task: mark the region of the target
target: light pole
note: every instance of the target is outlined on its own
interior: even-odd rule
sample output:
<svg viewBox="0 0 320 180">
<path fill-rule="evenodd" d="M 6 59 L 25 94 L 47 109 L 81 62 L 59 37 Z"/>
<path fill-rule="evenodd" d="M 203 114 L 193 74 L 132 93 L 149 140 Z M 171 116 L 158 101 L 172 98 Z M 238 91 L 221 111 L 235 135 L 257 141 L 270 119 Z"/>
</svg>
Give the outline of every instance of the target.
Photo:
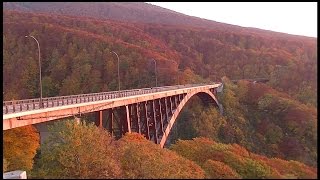
<svg viewBox="0 0 320 180">
<path fill-rule="evenodd" d="M 39 77 L 40 81 L 40 102 L 39 107 L 41 108 L 43 107 L 42 100 L 42 87 L 41 72 L 41 67 L 40 52 L 40 48 L 38 40 L 33 36 L 29 35 L 31 36 L 25 36 L 26 38 L 29 37 L 33 38 L 36 42 L 38 46 L 39 61 L 39 75 L 40 79 Z"/>
<path fill-rule="evenodd" d="M 118 59 L 118 89 L 120 93 L 120 80 L 119 67 L 119 58 L 116 52 L 112 51 L 109 53 L 113 53 L 116 54 L 116 55 Z"/>
<path fill-rule="evenodd" d="M 155 67 L 155 78 L 156 86 L 154 87 L 157 87 L 157 73 L 156 62 L 153 58 L 152 60 L 154 61 Z"/>
</svg>

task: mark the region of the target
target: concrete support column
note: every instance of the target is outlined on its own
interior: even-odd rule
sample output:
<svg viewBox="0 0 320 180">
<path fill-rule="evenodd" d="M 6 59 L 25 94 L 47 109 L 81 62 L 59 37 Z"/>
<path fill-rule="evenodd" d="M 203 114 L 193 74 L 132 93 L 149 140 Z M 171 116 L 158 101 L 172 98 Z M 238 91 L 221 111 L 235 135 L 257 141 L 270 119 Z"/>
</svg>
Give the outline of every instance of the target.
<svg viewBox="0 0 320 180">
<path fill-rule="evenodd" d="M 103 111 L 101 110 L 99 111 L 97 111 L 96 114 L 96 120 L 95 124 L 99 127 L 102 128 L 103 114 L 102 116 Z"/>
<path fill-rule="evenodd" d="M 171 116 L 173 113 L 173 108 L 172 103 L 172 99 L 173 98 L 169 97 L 170 101 L 170 110 Z"/>
<path fill-rule="evenodd" d="M 137 126 L 137 120 L 135 106 L 136 108 L 135 104 L 131 104 L 131 106 L 130 104 L 128 108 L 129 110 L 129 116 L 130 122 L 131 132 L 138 132 L 137 128 L 138 124 Z"/>
<path fill-rule="evenodd" d="M 111 135 L 112 137 L 114 135 L 113 130 L 114 115 L 113 108 L 109 109 L 109 127 L 108 128 Z"/>
<path fill-rule="evenodd" d="M 128 105 L 124 106 L 126 107 L 126 116 L 127 122 L 128 132 L 131 133 L 131 129 L 130 120 L 129 110 Z"/>
<path fill-rule="evenodd" d="M 175 103 L 175 108 L 177 108 L 179 103 L 178 104 L 179 99 L 178 101 L 178 95 L 176 95 L 175 97 L 174 95 Z"/>
<path fill-rule="evenodd" d="M 136 106 L 136 113 L 137 119 L 138 133 L 141 134 L 141 127 L 140 120 L 141 122 L 140 117 L 140 112 L 139 103 L 137 103 Z"/>
<path fill-rule="evenodd" d="M 168 99 L 169 98 L 165 97 L 165 106 L 166 118 L 165 116 L 167 124 L 169 121 L 169 115 L 168 106 L 168 102 L 167 104 Z"/>
<path fill-rule="evenodd" d="M 163 114 L 163 109 L 161 103 L 162 105 L 161 100 L 160 98 L 159 101 L 159 109 L 160 123 L 160 128 L 162 129 L 160 129 L 163 135 L 164 131 L 163 123 L 163 119 L 162 112 Z"/>
<path fill-rule="evenodd" d="M 148 140 L 150 140 L 150 130 L 149 127 L 150 129 L 149 124 L 148 109 L 147 108 L 147 100 L 144 104 L 145 116 L 146 131 L 146 135 Z"/>
<path fill-rule="evenodd" d="M 158 143 L 158 138 L 157 134 L 159 133 L 157 133 L 156 122 L 157 124 L 156 117 L 155 102 L 155 100 L 152 101 L 153 116 L 153 125 L 154 135 L 155 139 L 154 140 L 157 145 Z"/>
</svg>

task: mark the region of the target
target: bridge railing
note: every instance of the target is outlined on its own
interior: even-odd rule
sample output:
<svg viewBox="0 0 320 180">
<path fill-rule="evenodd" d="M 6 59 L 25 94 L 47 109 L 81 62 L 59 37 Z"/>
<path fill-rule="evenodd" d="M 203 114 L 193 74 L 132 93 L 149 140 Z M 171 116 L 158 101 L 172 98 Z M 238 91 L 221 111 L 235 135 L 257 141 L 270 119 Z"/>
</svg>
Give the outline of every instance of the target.
<svg viewBox="0 0 320 180">
<path fill-rule="evenodd" d="M 60 106 L 74 104 L 103 100 L 112 99 L 131 96 L 138 95 L 146 94 L 165 91 L 184 88 L 194 87 L 204 85 L 210 85 L 208 84 L 188 84 L 186 85 L 167 86 L 159 87 L 147 88 L 116 91 L 102 92 L 98 93 L 82 94 L 76 95 L 62 96 L 42 98 L 42 102 L 43 108 L 55 107 Z M 9 101 L 3 101 L 3 114 L 7 114 L 26 111 L 31 110 L 40 109 L 40 98 L 34 99 L 17 100 Z"/>
</svg>

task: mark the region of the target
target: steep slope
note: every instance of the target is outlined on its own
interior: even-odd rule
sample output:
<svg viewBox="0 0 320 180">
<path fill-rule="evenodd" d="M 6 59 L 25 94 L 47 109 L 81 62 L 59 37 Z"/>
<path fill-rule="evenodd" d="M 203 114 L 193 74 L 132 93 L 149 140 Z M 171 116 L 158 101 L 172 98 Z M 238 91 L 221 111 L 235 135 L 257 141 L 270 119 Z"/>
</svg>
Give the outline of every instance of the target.
<svg viewBox="0 0 320 180">
<path fill-rule="evenodd" d="M 105 90 L 115 90 L 117 85 L 114 67 L 117 65 L 109 51 L 114 50 L 119 54 L 121 59 L 121 70 L 122 88 L 127 89 L 129 88 L 150 86 L 153 82 L 153 71 L 151 58 L 157 59 L 158 63 L 160 82 L 167 83 L 172 83 L 176 80 L 169 77 L 173 74 L 177 73 L 177 62 L 179 55 L 173 50 L 169 49 L 159 40 L 145 34 L 140 30 L 131 25 L 109 21 L 97 21 L 68 17 L 48 15 L 39 15 L 31 13 L 24 13 L 10 11 L 5 12 L 4 25 L 4 74 L 9 75 L 4 77 L 5 94 L 5 98 L 11 99 L 30 98 L 37 96 L 37 82 L 31 79 L 37 79 L 38 67 L 34 58 L 36 46 L 31 40 L 23 38 L 27 34 L 32 34 L 38 38 L 41 47 L 44 88 L 44 96 L 51 96 L 67 94 L 97 92 Z M 163 70 L 172 73 L 163 73 Z M 17 74 L 13 69 L 18 70 Z M 69 86 L 69 82 L 74 86 Z M 14 72 L 14 76 L 10 75 Z"/>
<path fill-rule="evenodd" d="M 225 31 L 187 28 L 173 26 L 156 25 L 145 27 L 145 31 L 154 36 L 165 41 L 170 48 L 174 49 L 181 54 L 181 62 L 180 67 L 185 68 L 190 68 L 195 72 L 205 78 L 217 81 L 225 75 L 231 79 L 258 78 L 262 77 L 270 79 L 269 85 L 281 91 L 287 92 L 294 97 L 305 103 L 316 105 L 317 69 L 317 62 L 316 39 L 302 39 L 293 37 L 284 39 L 275 37 L 269 38 L 270 34 L 259 35 L 255 35 L 238 32 L 230 33 Z"/>
<path fill-rule="evenodd" d="M 75 2 L 40 2 L 42 3 L 34 2 L 4 2 L 4 9 L 18 10 L 22 11 L 33 12 L 40 12 L 57 14 L 77 16 L 83 16 L 99 18 L 104 19 L 111 19 L 121 21 L 139 22 L 146 23 L 164 24 L 171 25 L 184 25 L 197 27 L 198 26 L 200 27 L 217 26 L 213 28 L 217 28 L 230 27 L 225 24 L 189 16 L 150 4 L 139 2 L 95 2 L 91 3 L 81 2 L 73 3 Z M 230 26 L 235 28 L 237 26 Z"/>
<path fill-rule="evenodd" d="M 171 141 L 175 142 L 178 138 L 183 139 L 191 139 L 195 137 L 207 137 L 223 143 L 236 143 L 245 147 L 250 151 L 272 157 L 282 158 L 288 160 L 295 160 L 316 167 L 317 165 L 317 109 L 311 106 L 307 106 L 291 98 L 288 94 L 277 91 L 267 85 L 258 83 L 252 83 L 245 81 L 240 81 L 236 84 L 230 82 L 227 78 L 223 78 L 224 88 L 223 93 L 218 94 L 218 100 L 222 103 L 224 112 L 222 117 L 216 108 L 209 108 L 203 105 L 200 99 L 194 98 L 186 104 L 174 127 L 176 130 L 171 133 Z"/>
<path fill-rule="evenodd" d="M 168 83 L 185 83 L 194 81 L 184 81 L 183 78 L 193 73 L 197 74 L 206 79 L 217 81 L 223 76 L 227 76 L 232 79 L 265 77 L 270 79 L 270 85 L 280 90 L 287 92 L 294 97 L 305 103 L 316 105 L 316 60 L 317 56 L 316 49 L 316 39 L 296 37 L 278 38 L 274 37 L 270 38 L 270 34 L 254 35 L 243 32 L 229 32 L 218 30 L 212 30 L 179 26 L 120 22 L 108 20 L 98 20 L 93 18 L 55 15 L 49 14 L 24 13 L 13 11 L 5 11 L 4 18 L 4 40 L 10 40 L 5 37 L 9 34 L 14 37 L 18 35 L 22 37 L 29 33 L 38 31 L 38 35 L 43 37 L 43 42 L 48 51 L 43 53 L 43 58 L 49 61 L 52 53 L 52 45 L 58 49 L 65 48 L 57 54 L 59 58 L 65 55 L 60 53 L 71 48 L 69 38 L 62 42 L 61 39 L 83 33 L 85 37 L 103 40 L 111 48 L 114 43 L 124 48 L 117 47 L 121 53 L 124 49 L 131 55 L 131 49 L 138 52 L 142 58 L 164 60 L 159 66 L 163 71 L 162 83 L 168 81 L 168 70 L 176 76 L 175 80 L 169 80 Z M 12 58 L 11 54 L 24 57 L 21 53 L 16 54 L 17 49 L 5 42 L 4 50 L 5 62 Z M 106 73 L 99 67 L 102 78 L 102 82 L 106 82 Z M 81 40 L 82 49 L 88 45 Z M 64 33 L 58 36 L 52 30 Z M 26 97 L 31 97 L 37 90 L 33 87 L 33 93 Z M 142 65 L 133 65 L 138 70 Z M 4 85 L 11 81 L 5 78 Z M 84 50 L 77 47 L 75 52 Z M 60 47 L 57 43 L 66 43 Z M 92 52 L 101 51 L 93 48 Z M 102 48 L 96 41 L 96 46 Z M 128 87 L 135 88 L 136 86 L 129 85 Z M 144 65 L 147 60 L 140 62 Z M 47 31 L 51 31 L 49 37 Z M 10 43 L 18 43 L 11 40 Z M 23 41 L 22 46 L 27 42 Z"/>
<path fill-rule="evenodd" d="M 164 8 L 146 3 L 138 2 L 94 2 L 90 3 L 82 2 L 4 2 L 3 5 L 4 10 L 17 10 L 29 12 L 37 12 L 76 16 L 91 17 L 102 19 L 110 19 L 120 21 L 148 23 L 172 25 L 178 26 L 195 27 L 216 30 L 221 30 L 227 32 L 241 32 L 255 34 L 255 35 L 268 34 L 272 37 L 282 38 L 293 37 L 301 39 L 307 38 L 302 36 L 297 36 L 254 28 L 250 28 L 227 24 L 186 15 Z"/>
<path fill-rule="evenodd" d="M 183 157 L 195 162 L 205 170 L 208 178 L 216 179 L 221 178 L 227 178 L 234 179 L 238 178 L 249 179 L 278 179 L 282 178 L 287 179 L 310 179 L 308 178 L 315 179 L 317 176 L 317 169 L 296 161 L 288 161 L 276 158 L 270 158 L 250 152 L 243 147 L 236 144 L 225 144 L 216 142 L 206 138 L 195 138 L 191 140 L 180 140 L 175 144 L 169 147 Z"/>
</svg>

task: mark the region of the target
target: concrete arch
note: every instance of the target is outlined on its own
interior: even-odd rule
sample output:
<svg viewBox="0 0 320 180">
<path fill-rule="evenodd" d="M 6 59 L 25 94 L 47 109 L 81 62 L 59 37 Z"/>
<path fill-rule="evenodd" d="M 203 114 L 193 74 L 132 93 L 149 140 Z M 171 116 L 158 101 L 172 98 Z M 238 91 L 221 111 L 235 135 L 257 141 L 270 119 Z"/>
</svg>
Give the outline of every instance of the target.
<svg viewBox="0 0 320 180">
<path fill-rule="evenodd" d="M 219 103 L 218 102 L 214 94 L 208 89 L 209 90 L 197 91 L 191 92 L 186 95 L 182 100 L 175 110 L 173 114 L 168 122 L 168 124 L 165 130 L 161 140 L 160 143 L 160 147 L 161 145 L 162 149 L 168 137 L 172 127 L 176 120 L 182 109 L 189 100 L 191 98 L 195 95 L 199 96 L 202 101 L 204 101 L 204 103 L 212 103 L 220 109 Z"/>
</svg>

